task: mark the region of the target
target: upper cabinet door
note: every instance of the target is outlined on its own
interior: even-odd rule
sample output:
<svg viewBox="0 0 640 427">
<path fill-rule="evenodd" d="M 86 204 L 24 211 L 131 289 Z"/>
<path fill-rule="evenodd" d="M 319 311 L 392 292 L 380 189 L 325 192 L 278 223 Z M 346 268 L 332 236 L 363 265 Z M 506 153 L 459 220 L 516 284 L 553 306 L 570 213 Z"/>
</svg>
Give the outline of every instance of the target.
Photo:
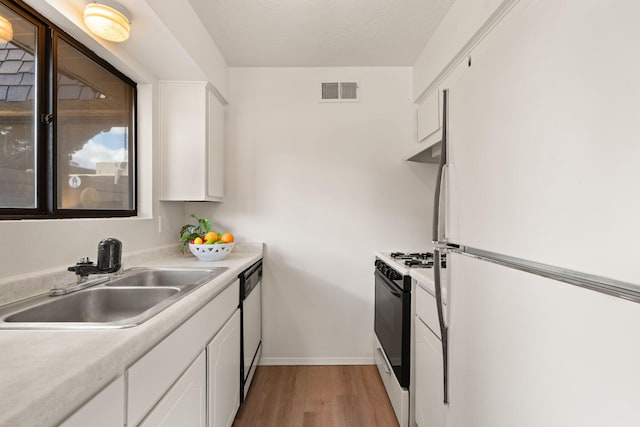
<svg viewBox="0 0 640 427">
<path fill-rule="evenodd" d="M 216 94 L 212 89 L 208 88 L 207 95 L 208 123 L 207 122 L 208 135 L 207 148 L 208 152 L 207 179 L 207 197 L 213 200 L 217 200 L 222 201 L 223 197 L 224 161 L 225 116 L 225 111 L 224 106 Z"/>
<path fill-rule="evenodd" d="M 160 129 L 162 164 L 162 183 L 161 200 L 180 201 L 223 201 L 224 110 L 224 106 L 212 86 L 204 82 L 160 81 Z"/>
<path fill-rule="evenodd" d="M 418 106 L 417 113 L 418 141 L 422 141 L 437 131 L 441 128 L 441 111 L 439 99 L 439 90 L 434 90 L 429 96 L 425 98 L 423 102 Z"/>
</svg>

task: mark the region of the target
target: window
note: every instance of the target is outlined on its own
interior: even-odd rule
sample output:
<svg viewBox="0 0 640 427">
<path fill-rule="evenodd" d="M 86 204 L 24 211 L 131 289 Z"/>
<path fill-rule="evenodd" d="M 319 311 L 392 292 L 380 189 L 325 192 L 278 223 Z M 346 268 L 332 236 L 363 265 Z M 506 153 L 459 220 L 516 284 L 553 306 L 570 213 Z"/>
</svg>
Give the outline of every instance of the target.
<svg viewBox="0 0 640 427">
<path fill-rule="evenodd" d="M 52 218 L 132 216 L 136 214 L 135 169 L 135 121 L 136 87 L 135 83 L 26 6 L 19 3 L 0 0 L 0 16 L 11 24 L 13 35 L 10 40 L 4 40 L 0 30 L 0 218 Z"/>
</svg>

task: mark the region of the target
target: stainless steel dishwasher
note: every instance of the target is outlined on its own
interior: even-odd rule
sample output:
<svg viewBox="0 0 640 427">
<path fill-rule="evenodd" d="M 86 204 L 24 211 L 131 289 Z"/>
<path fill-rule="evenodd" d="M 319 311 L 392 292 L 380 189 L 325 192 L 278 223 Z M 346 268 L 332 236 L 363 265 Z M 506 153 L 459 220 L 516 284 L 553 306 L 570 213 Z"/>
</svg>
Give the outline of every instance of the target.
<svg viewBox="0 0 640 427">
<path fill-rule="evenodd" d="M 248 390 L 261 354 L 261 290 L 262 268 L 262 259 L 254 264 L 239 275 L 240 283 L 241 332 L 241 352 L 240 371 L 241 387 L 240 391 L 241 403 L 245 398 Z"/>
</svg>

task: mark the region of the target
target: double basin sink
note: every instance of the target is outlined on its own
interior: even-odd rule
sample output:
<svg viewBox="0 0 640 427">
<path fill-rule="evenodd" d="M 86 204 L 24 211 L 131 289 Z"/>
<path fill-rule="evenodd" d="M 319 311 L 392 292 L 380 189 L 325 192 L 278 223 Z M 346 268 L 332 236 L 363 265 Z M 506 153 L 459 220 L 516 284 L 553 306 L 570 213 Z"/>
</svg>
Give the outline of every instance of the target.
<svg viewBox="0 0 640 427">
<path fill-rule="evenodd" d="M 229 268 L 223 266 L 204 269 L 168 268 L 132 268 L 120 276 L 113 276 L 105 283 L 61 296 L 39 296 L 5 306 L 0 308 L 0 329 L 101 329 L 124 328 L 138 325 L 152 317 L 199 287 L 209 282 Z"/>
</svg>

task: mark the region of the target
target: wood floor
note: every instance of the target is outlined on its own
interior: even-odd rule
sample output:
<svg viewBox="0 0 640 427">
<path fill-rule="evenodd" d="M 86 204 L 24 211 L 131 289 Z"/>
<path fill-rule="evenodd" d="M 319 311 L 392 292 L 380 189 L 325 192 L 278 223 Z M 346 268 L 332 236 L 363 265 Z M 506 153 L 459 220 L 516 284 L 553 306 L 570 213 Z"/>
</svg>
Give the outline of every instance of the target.
<svg viewBox="0 0 640 427">
<path fill-rule="evenodd" d="M 238 412 L 233 427 L 398 427 L 393 410 L 375 366 L 258 366 L 246 400 Z"/>
</svg>

